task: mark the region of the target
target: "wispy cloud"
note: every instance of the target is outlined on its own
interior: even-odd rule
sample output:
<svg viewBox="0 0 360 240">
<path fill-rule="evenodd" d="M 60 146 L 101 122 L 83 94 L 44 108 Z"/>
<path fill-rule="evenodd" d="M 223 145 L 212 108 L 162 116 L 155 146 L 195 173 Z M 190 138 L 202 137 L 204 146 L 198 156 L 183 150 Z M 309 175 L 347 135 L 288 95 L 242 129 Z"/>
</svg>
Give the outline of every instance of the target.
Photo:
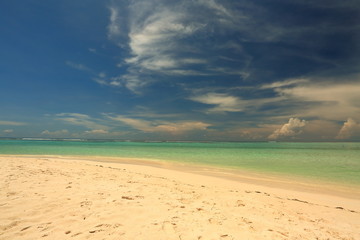
<svg viewBox="0 0 360 240">
<path fill-rule="evenodd" d="M 213 105 L 215 106 L 207 110 L 208 113 L 212 113 L 233 112 L 239 112 L 243 110 L 243 106 L 242 101 L 240 98 L 227 94 L 221 93 L 207 93 L 207 94 L 195 96 L 189 98 L 190 100 L 198 102 L 209 105 Z"/>
<path fill-rule="evenodd" d="M 26 125 L 28 124 L 23 122 L 9 121 L 0 121 L 0 125 L 15 126 L 21 126 Z"/>
<path fill-rule="evenodd" d="M 261 86 L 260 85 L 260 89 L 274 89 L 286 87 L 289 88 L 296 86 L 300 84 L 308 83 L 310 82 L 309 79 L 303 78 L 298 78 L 296 79 L 288 79 L 284 81 L 282 81 L 274 82 L 269 84 L 265 84 Z"/>
<path fill-rule="evenodd" d="M 304 74 L 312 71 L 310 65 L 320 65 L 345 66 L 340 59 L 330 58 L 320 50 L 324 48 L 323 42 L 334 48 L 329 51 L 338 51 L 338 43 L 327 41 L 329 32 L 343 34 L 345 27 L 347 32 L 356 32 L 360 25 L 350 21 L 346 24 L 340 20 L 343 13 L 339 10 L 331 12 L 335 18 L 329 18 L 325 16 L 319 17 L 317 12 L 328 11 L 331 7 L 340 5 L 332 1 L 329 5 L 306 3 L 299 1 L 292 2 L 294 9 L 310 7 L 313 12 L 309 13 L 310 20 L 304 21 L 305 17 L 295 12 L 284 12 L 283 9 L 290 9 L 286 3 L 276 2 L 275 7 L 270 7 L 270 3 L 245 0 L 240 1 L 196 0 L 173 1 L 159 0 L 135 0 L 127 2 L 114 0 L 110 5 L 109 12 L 108 37 L 124 50 L 122 67 L 122 73 L 118 75 L 116 81 L 108 79 L 98 82 L 112 86 L 120 86 L 125 87 L 136 93 L 140 93 L 143 87 L 158 81 L 180 81 L 186 77 L 208 77 L 221 76 L 221 79 L 237 77 L 236 81 L 240 82 L 245 79 L 258 80 L 265 77 L 274 80 L 280 72 L 295 78 L 299 78 L 299 73 Z M 350 13 L 355 4 L 343 4 L 344 10 Z M 308 35 L 314 36 L 317 41 L 309 41 Z M 308 64 L 297 64 L 307 58 Z M 282 65 L 290 66 L 287 71 Z M 221 83 L 220 79 L 215 81 Z M 275 87 L 270 85 L 264 87 Z"/>
<path fill-rule="evenodd" d="M 86 132 L 84 133 L 91 134 L 108 134 L 109 132 L 110 131 L 99 129 L 95 130 L 84 131 Z"/>
<path fill-rule="evenodd" d="M 121 78 L 122 85 L 133 91 L 153 81 L 149 76 L 159 75 L 182 76 L 237 75 L 244 77 L 250 74 L 240 68 L 246 67 L 237 64 L 236 68 L 225 67 L 228 60 L 219 61 L 215 56 L 220 54 L 219 49 L 225 44 L 221 41 L 215 44 L 208 44 L 207 37 L 218 31 L 226 32 L 227 30 L 236 31 L 237 25 L 235 20 L 241 18 L 241 14 L 217 1 L 191 1 L 171 2 L 162 0 L 158 1 L 153 0 L 141 1 L 135 0 L 126 6 L 122 3 L 114 1 L 110 8 L 110 15 L 108 29 L 108 36 L 118 44 L 129 50 L 129 57 L 125 59 L 127 66 L 127 71 Z M 126 12 L 127 19 L 119 18 L 119 11 Z M 126 34 L 128 38 L 119 40 L 116 36 Z M 127 46 L 124 46 L 124 41 L 127 41 Z M 195 14 L 200 10 L 201 14 Z M 237 50 L 240 45 L 236 45 Z M 244 58 L 249 58 L 244 54 Z"/>
<path fill-rule="evenodd" d="M 110 22 L 108 26 L 108 35 L 110 38 L 121 34 L 121 32 L 119 24 L 119 11 L 117 8 L 111 7 L 109 8 L 110 12 Z"/>
<path fill-rule="evenodd" d="M 207 113 L 219 114 L 227 112 L 246 112 L 247 115 L 258 114 L 258 111 L 264 111 L 267 109 L 261 109 L 265 106 L 271 104 L 276 104 L 284 100 L 284 97 L 282 96 L 267 97 L 267 96 L 255 98 L 249 98 L 245 99 L 234 95 L 230 93 L 223 93 L 213 92 L 203 93 L 203 89 L 198 92 L 198 90 L 193 90 L 194 93 L 188 99 L 193 101 L 202 103 L 213 107 L 205 107 L 207 108 L 203 111 Z M 233 89 L 229 89 L 228 92 L 233 92 Z M 256 89 L 251 88 L 252 92 Z"/>
<path fill-rule="evenodd" d="M 94 81 L 101 85 L 111 86 L 114 87 L 118 87 L 122 86 L 121 79 L 122 78 L 116 77 L 109 77 L 103 72 L 101 72 L 94 77 L 93 78 Z"/>
<path fill-rule="evenodd" d="M 130 118 L 119 115 L 117 116 L 109 116 L 110 119 L 124 123 L 129 126 L 140 131 L 148 133 L 159 133 L 163 132 L 176 135 L 185 133 L 189 131 L 205 130 L 211 125 L 203 122 L 197 121 L 187 121 L 173 122 L 158 120 L 153 120 L 151 121 L 142 119 Z"/>
<path fill-rule="evenodd" d="M 94 129 L 96 130 L 91 130 L 85 131 L 85 134 L 92 134 L 99 135 L 97 134 L 101 135 L 104 135 L 109 134 L 109 131 L 101 129 Z"/>
<path fill-rule="evenodd" d="M 102 120 L 96 119 L 84 114 L 76 113 L 59 113 L 61 114 L 56 114 L 56 119 L 65 122 L 72 125 L 80 126 L 93 130 L 108 130 L 109 126 L 100 123 L 98 123 L 104 121 Z"/>
<path fill-rule="evenodd" d="M 89 129 L 81 133 L 78 132 L 76 136 L 98 136 L 111 136 L 109 137 L 123 136 L 127 135 L 131 137 L 136 135 L 136 131 L 128 131 L 129 127 L 144 133 L 164 133 L 172 135 L 179 135 L 190 132 L 197 131 L 205 131 L 211 124 L 200 121 L 189 121 L 185 120 L 181 121 L 176 121 L 153 119 L 155 117 L 165 117 L 161 114 L 148 114 L 138 115 L 138 117 L 131 117 L 119 115 L 107 114 L 103 114 L 101 118 L 94 118 L 84 114 L 74 113 L 61 113 L 56 115 L 56 119 L 71 125 L 80 126 Z M 67 130 L 53 131 L 44 130 L 41 135 L 56 136 L 61 136 L 70 134 Z M 143 119 L 145 118 L 150 118 L 151 120 Z M 73 132 L 70 136 L 75 136 Z M 120 127 L 121 131 L 118 131 Z"/>
<path fill-rule="evenodd" d="M 70 67 L 77 70 L 91 72 L 91 69 L 85 65 L 80 63 L 76 63 L 69 61 L 64 62 Z"/>
<path fill-rule="evenodd" d="M 87 73 L 90 77 L 91 75 L 91 79 L 101 85 L 111 86 L 114 87 L 118 87 L 122 86 L 121 82 L 119 81 L 119 77 L 109 77 L 105 72 L 101 72 L 97 73 L 93 70 L 84 64 L 71 62 L 72 61 L 67 61 L 66 64 L 67 65 L 74 69 Z M 90 50 L 88 50 L 94 53 L 96 53 L 96 50 L 94 49 Z"/>
<path fill-rule="evenodd" d="M 219 3 L 214 0 L 198 0 L 199 3 L 205 6 L 206 6 L 211 9 L 215 10 L 216 15 L 223 17 L 221 18 L 230 19 L 234 19 L 234 16 L 230 9 L 228 9 Z"/>
</svg>

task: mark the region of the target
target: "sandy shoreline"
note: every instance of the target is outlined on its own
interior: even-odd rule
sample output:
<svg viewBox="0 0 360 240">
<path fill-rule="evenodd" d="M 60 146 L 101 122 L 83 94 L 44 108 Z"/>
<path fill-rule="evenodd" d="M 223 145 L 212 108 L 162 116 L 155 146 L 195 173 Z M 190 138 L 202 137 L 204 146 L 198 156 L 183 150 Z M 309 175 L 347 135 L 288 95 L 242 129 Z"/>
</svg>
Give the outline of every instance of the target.
<svg viewBox="0 0 360 240">
<path fill-rule="evenodd" d="M 119 163 L 88 161 L 73 159 L 68 157 L 30 156 L 0 156 L 1 165 L 0 176 L 0 239 L 219 239 L 360 239 L 360 200 L 355 192 L 353 199 L 334 195 L 311 193 L 250 183 L 254 181 L 234 181 L 227 179 L 190 173 L 143 164 L 136 165 L 125 162 Z"/>
</svg>

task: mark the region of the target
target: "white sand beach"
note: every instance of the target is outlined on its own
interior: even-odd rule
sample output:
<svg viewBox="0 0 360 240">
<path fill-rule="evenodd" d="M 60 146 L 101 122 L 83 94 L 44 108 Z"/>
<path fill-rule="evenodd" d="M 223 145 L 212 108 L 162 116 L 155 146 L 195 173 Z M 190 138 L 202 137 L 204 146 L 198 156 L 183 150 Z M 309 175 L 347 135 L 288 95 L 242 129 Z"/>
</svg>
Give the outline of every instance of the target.
<svg viewBox="0 0 360 240">
<path fill-rule="evenodd" d="M 358 193 L 348 197 L 337 194 L 328 194 L 322 191 L 318 193 L 283 188 L 279 185 L 265 186 L 256 181 L 239 181 L 157 167 L 147 164 L 132 164 L 125 160 L 121 163 L 87 161 L 76 158 L 57 156 L 8 156 L 2 155 L 0 173 L 0 240 L 43 239 L 154 239 L 158 240 L 217 239 L 339 239 L 360 239 L 360 199 Z"/>
</svg>

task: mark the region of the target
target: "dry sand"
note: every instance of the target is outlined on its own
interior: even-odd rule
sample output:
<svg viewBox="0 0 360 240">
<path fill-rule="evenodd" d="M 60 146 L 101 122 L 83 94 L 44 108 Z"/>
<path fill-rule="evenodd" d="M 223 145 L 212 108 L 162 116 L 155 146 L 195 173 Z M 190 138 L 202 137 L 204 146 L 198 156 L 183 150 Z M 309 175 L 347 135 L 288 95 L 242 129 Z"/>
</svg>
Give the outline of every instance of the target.
<svg viewBox="0 0 360 240">
<path fill-rule="evenodd" d="M 189 239 L 334 239 L 360 239 L 360 200 L 355 192 L 353 199 L 330 195 L 309 193 L 259 185 L 167 169 L 152 166 L 76 160 L 75 158 L 55 156 L 0 156 L 1 165 L 0 174 L 0 240 L 17 239 L 144 239 L 168 240 Z"/>
</svg>

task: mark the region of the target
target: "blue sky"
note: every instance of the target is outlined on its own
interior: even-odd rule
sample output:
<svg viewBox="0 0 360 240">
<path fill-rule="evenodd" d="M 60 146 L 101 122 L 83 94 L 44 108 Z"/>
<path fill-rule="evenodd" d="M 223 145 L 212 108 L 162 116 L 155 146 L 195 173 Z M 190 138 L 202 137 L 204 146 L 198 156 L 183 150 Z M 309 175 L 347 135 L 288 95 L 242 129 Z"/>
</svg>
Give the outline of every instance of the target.
<svg viewBox="0 0 360 240">
<path fill-rule="evenodd" d="M 85 138 L 110 138 L 126 140 L 201 140 L 246 141 L 280 140 L 287 141 L 311 141 L 360 140 L 360 6 L 357 1 L 320 0 L 316 1 L 254 0 L 189 0 L 177 1 L 155 0 L 116 0 L 60 1 L 14 0 L 0 2 L 0 137 Z"/>
</svg>

